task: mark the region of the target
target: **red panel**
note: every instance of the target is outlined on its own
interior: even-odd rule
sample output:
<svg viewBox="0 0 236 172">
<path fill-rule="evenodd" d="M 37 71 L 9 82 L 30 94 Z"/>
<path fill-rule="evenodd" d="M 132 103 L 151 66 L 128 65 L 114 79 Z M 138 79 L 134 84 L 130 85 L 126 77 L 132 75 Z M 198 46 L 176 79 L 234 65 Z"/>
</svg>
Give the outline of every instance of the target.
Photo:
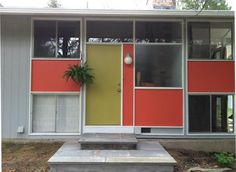
<svg viewBox="0 0 236 172">
<path fill-rule="evenodd" d="M 125 56 L 129 53 L 132 58 L 133 58 L 133 45 L 129 45 L 125 44 L 127 45 L 123 45 L 123 125 L 133 125 L 133 63 L 129 65 L 125 64 L 124 61 Z"/>
<path fill-rule="evenodd" d="M 217 61 L 218 62 L 210 61 L 212 62 L 195 61 L 192 61 L 188 62 L 188 91 L 191 92 L 234 92 L 235 83 L 234 78 L 234 62 L 224 62 L 226 61 L 221 62 Z"/>
<path fill-rule="evenodd" d="M 81 62 L 78 60 L 33 60 L 32 63 L 32 85 L 31 90 L 34 91 L 50 91 L 54 92 L 73 91 L 77 92 L 80 91 L 80 87 L 77 84 L 70 80 L 67 81 L 63 78 L 64 72 L 68 67 L 69 64 L 78 64 Z"/>
<path fill-rule="evenodd" d="M 135 122 L 137 126 L 182 126 L 183 124 L 182 118 L 183 110 L 183 95 L 182 90 L 136 90 L 136 115 Z"/>
</svg>

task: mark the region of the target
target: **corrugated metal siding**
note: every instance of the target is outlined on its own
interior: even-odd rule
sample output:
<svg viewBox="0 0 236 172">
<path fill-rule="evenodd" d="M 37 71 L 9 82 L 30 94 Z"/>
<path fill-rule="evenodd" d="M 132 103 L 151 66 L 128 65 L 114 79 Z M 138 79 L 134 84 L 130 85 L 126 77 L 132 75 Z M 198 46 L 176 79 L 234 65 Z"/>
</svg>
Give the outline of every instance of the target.
<svg viewBox="0 0 236 172">
<path fill-rule="evenodd" d="M 28 134 L 29 94 L 29 79 L 30 69 L 29 71 L 30 63 L 30 17 L 20 16 L 2 16 L 2 22 L 1 20 L 2 30 L 1 36 L 2 45 L 1 60 L 2 84 L 2 138 L 19 138 L 26 137 Z M 17 134 L 17 128 L 22 125 L 25 129 L 25 134 Z"/>
</svg>

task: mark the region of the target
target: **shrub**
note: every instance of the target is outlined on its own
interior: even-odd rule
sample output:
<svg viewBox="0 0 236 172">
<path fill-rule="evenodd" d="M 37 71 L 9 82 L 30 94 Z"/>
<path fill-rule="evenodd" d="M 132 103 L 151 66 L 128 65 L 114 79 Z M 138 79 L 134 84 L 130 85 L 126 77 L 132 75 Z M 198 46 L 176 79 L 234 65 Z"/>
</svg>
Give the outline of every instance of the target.
<svg viewBox="0 0 236 172">
<path fill-rule="evenodd" d="M 232 153 L 226 152 L 218 152 L 220 153 L 215 153 L 214 155 L 216 159 L 222 166 L 227 167 L 231 166 L 235 161 L 236 160 L 234 155 Z"/>
</svg>

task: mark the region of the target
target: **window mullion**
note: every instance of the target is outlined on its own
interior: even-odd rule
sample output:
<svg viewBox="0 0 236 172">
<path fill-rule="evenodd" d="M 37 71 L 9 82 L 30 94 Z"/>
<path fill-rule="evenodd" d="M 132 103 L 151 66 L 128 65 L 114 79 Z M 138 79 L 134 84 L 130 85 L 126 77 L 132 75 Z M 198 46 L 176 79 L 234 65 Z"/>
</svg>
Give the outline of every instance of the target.
<svg viewBox="0 0 236 172">
<path fill-rule="evenodd" d="M 55 99 L 55 129 L 54 129 L 56 134 L 57 131 L 57 122 L 58 108 L 58 101 L 57 100 L 58 96 L 56 94 Z"/>
<path fill-rule="evenodd" d="M 56 50 L 55 54 L 55 58 L 58 58 L 57 51 L 58 53 L 58 21 L 56 21 L 56 29 L 55 27 L 56 31 L 56 36 L 55 34 L 56 41 L 55 39 L 56 45 L 55 50 Z"/>
<path fill-rule="evenodd" d="M 210 133 L 212 133 L 212 95 L 210 95 Z"/>
</svg>

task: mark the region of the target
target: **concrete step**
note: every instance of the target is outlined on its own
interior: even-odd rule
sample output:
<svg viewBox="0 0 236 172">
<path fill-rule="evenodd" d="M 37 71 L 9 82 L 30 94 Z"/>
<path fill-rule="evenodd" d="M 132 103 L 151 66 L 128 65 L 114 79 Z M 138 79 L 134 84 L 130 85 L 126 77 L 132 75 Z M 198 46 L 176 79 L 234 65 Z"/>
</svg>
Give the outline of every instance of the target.
<svg viewBox="0 0 236 172">
<path fill-rule="evenodd" d="M 82 150 L 104 150 L 102 149 L 111 150 L 125 150 L 136 149 L 136 146 L 138 142 L 134 134 L 109 134 L 97 133 L 99 134 L 93 133 L 86 133 L 88 134 L 84 134 L 80 137 L 79 141 Z"/>
<path fill-rule="evenodd" d="M 149 141 L 139 141 L 137 145 L 137 150 L 81 150 L 81 145 L 77 142 L 65 143 L 48 161 L 50 168 L 51 172 L 63 172 L 67 171 L 74 172 L 86 172 L 90 171 L 97 172 L 142 172 L 173 172 L 176 162 L 172 156 L 157 142 Z"/>
</svg>

